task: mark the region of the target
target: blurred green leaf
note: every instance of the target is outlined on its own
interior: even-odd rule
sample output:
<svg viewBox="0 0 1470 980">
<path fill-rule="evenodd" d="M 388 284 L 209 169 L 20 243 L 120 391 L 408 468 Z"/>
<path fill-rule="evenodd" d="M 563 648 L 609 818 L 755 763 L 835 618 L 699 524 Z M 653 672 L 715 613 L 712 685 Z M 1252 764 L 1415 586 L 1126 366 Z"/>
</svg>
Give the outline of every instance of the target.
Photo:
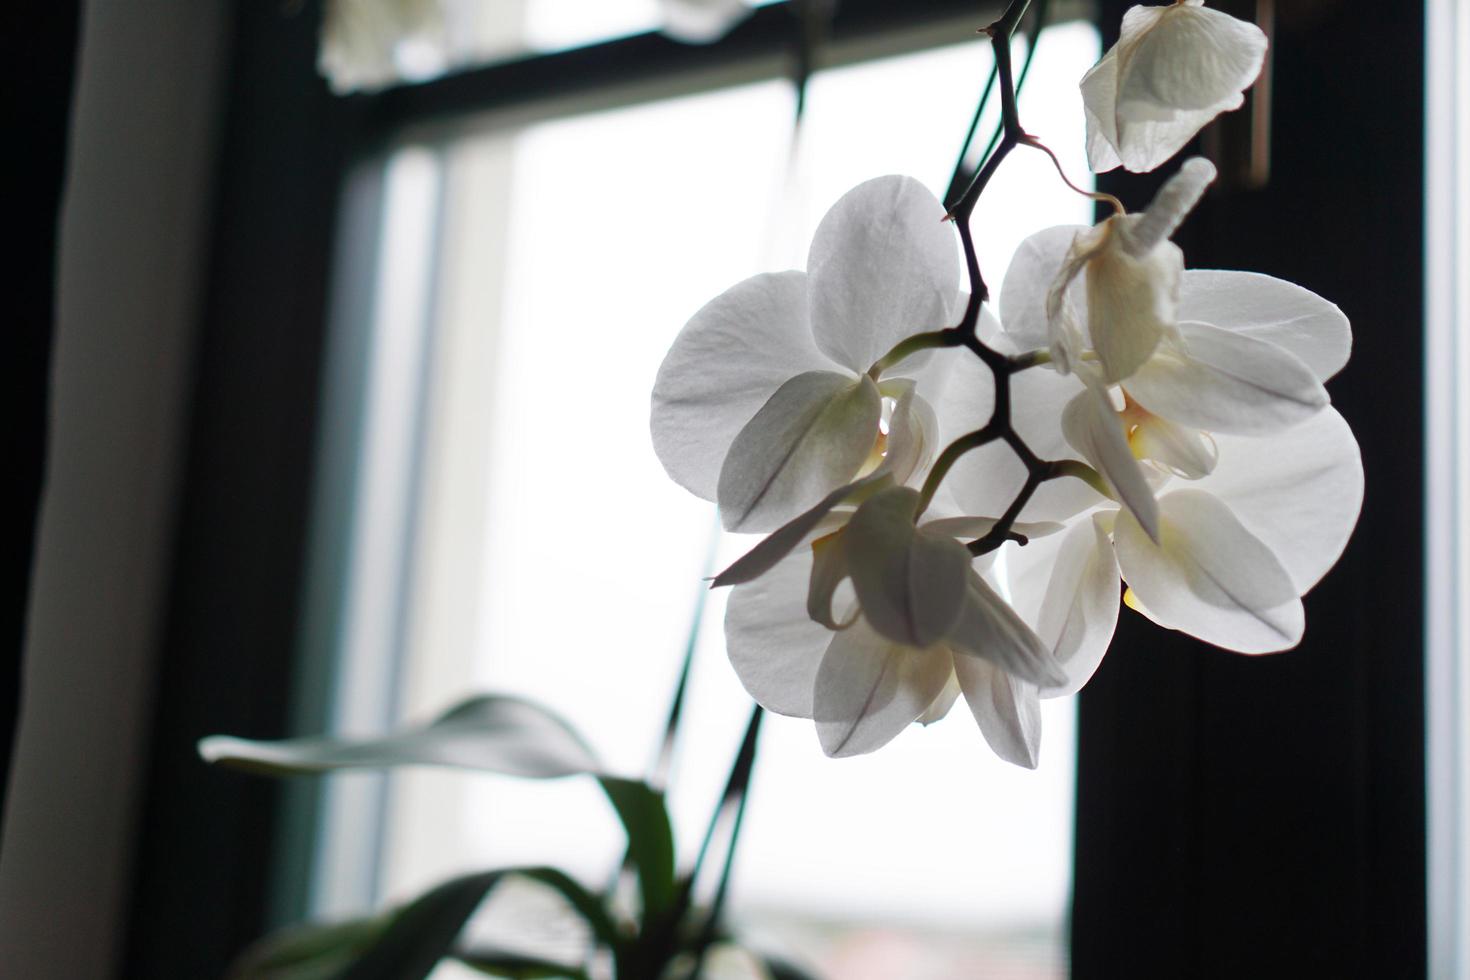
<svg viewBox="0 0 1470 980">
<path fill-rule="evenodd" d="M 227 736 L 211 736 L 199 741 L 199 752 L 206 761 L 271 775 L 309 774 L 348 768 L 381 768 L 408 765 L 449 766 L 540 779 L 599 772 L 601 766 L 587 742 L 565 720 L 547 708 L 521 698 L 502 695 L 485 695 L 466 700 L 427 725 L 407 727 L 385 737 L 361 739 L 315 737 L 268 741 L 249 740 Z"/>
<path fill-rule="evenodd" d="M 781 958 L 755 953 L 757 958 L 770 976 L 771 980 L 818 980 L 817 976 Z"/>
<path fill-rule="evenodd" d="M 600 782 L 625 829 L 628 840 L 628 859 L 635 869 L 644 908 L 643 919 L 645 924 L 658 921 L 670 909 L 675 893 L 675 855 L 672 829 L 663 794 L 642 782 L 608 777 L 602 777 Z"/>
<path fill-rule="evenodd" d="M 533 957 L 495 950 L 477 949 L 455 952 L 454 958 L 469 967 L 490 976 L 520 980 L 546 980 L 550 978 L 563 978 L 567 980 L 588 980 L 587 975 L 580 967 L 569 966 Z"/>
<path fill-rule="evenodd" d="M 490 891 L 506 877 L 514 875 L 538 881 L 558 891 L 587 922 L 596 938 L 611 947 L 615 962 L 623 956 L 617 930 L 598 900 L 563 872 L 547 866 L 496 870 L 464 876 L 441 884 L 394 914 L 381 934 L 342 975 L 342 980 L 410 980 L 426 976 L 440 960 L 450 955 L 463 926 Z"/>
<path fill-rule="evenodd" d="M 233 963 L 224 980 L 329 980 L 339 976 L 386 927 L 387 916 L 332 923 L 296 926 L 273 934 L 251 945 Z"/>
</svg>

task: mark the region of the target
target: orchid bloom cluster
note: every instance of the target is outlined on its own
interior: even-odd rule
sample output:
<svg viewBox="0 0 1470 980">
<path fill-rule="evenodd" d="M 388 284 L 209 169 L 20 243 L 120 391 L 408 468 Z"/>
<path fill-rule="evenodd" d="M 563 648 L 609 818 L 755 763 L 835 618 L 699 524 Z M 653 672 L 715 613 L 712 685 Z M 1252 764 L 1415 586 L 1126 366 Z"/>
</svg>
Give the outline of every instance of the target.
<svg viewBox="0 0 1470 980">
<path fill-rule="evenodd" d="M 1093 227 L 1046 228 L 1023 242 L 1001 286 L 998 321 L 988 310 L 963 207 L 949 213 L 917 180 L 893 175 L 864 182 L 836 202 L 817 228 L 804 270 L 755 275 L 715 298 L 688 321 L 662 364 L 652 396 L 653 445 L 671 478 L 718 506 L 726 529 L 767 535 L 713 583 L 732 586 L 725 626 L 729 657 L 746 690 L 770 711 L 813 719 L 826 754 L 843 757 L 877 750 L 909 725 L 941 719 L 961 695 L 995 753 L 1027 768 L 1038 764 L 1041 698 L 1075 693 L 1090 678 L 1110 644 L 1122 602 L 1157 623 L 1242 654 L 1281 651 L 1298 644 L 1304 629 L 1302 598 L 1336 561 L 1355 525 L 1363 491 L 1357 442 L 1322 386 L 1349 357 L 1350 325 L 1335 305 L 1294 284 L 1252 272 L 1188 270 L 1172 235 L 1215 178 L 1213 165 L 1187 159 L 1141 213 L 1117 213 Z M 1261 68 L 1266 40 L 1254 26 L 1188 1 L 1129 10 L 1120 41 L 1082 80 L 1093 169 L 1159 167 L 1217 113 L 1235 107 Z M 1014 125 L 1012 144 L 1040 145 Z M 970 278 L 963 290 L 958 233 Z"/>
</svg>

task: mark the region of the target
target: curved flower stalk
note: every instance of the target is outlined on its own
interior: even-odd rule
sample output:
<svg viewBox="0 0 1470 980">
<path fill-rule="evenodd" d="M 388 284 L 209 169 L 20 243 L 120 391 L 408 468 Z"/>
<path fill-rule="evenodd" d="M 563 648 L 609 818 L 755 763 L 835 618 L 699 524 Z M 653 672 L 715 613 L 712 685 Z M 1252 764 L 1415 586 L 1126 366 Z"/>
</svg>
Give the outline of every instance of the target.
<svg viewBox="0 0 1470 980">
<path fill-rule="evenodd" d="M 916 384 L 932 397 L 941 391 L 948 364 L 919 375 L 924 353 L 892 364 L 884 359 L 908 335 L 952 323 L 962 302 L 954 239 L 939 202 L 913 178 L 891 176 L 868 181 L 844 195 L 821 220 L 809 252 L 807 270 L 758 275 L 737 284 L 699 310 L 679 334 L 660 368 L 652 395 L 651 427 L 655 451 L 670 476 L 698 496 L 717 502 L 727 530 L 772 531 L 883 462 L 894 406 Z M 911 411 L 920 420 L 934 417 L 923 392 L 914 392 Z"/>
<path fill-rule="evenodd" d="M 1259 27 L 1204 6 L 1203 0 L 1179 0 L 1165 6 L 1134 6 L 1124 15 L 1119 42 L 1084 76 L 1081 83 L 1087 126 L 1087 149 L 1090 167 L 1098 173 L 1122 166 L 1134 172 L 1151 171 L 1174 155 L 1213 118 L 1242 104 L 1244 91 L 1261 73 L 1268 41 Z"/>
</svg>

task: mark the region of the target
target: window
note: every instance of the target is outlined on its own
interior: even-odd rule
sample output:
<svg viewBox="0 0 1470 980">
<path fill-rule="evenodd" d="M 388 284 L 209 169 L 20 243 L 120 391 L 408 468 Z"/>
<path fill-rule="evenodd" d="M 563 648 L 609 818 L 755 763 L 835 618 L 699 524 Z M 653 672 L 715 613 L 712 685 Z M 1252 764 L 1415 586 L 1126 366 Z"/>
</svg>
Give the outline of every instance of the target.
<svg viewBox="0 0 1470 980">
<path fill-rule="evenodd" d="M 338 723 L 371 731 L 389 720 L 424 717 L 476 690 L 517 691 L 557 708 L 587 734 L 616 770 L 641 773 L 655 747 L 695 610 L 702 605 L 694 680 L 671 800 L 682 855 L 694 853 L 750 705 L 723 655 L 723 591 L 705 594 L 700 579 L 747 549 L 753 538 L 717 534 L 713 509 L 669 481 L 646 436 L 653 375 L 675 332 L 702 302 L 749 273 L 803 264 L 805 244 L 825 208 L 852 184 L 886 172 L 912 173 L 941 193 L 990 61 L 986 47 L 972 42 L 822 71 L 813 81 L 799 144 L 789 166 L 792 87 L 774 80 L 525 123 L 488 120 L 400 148 L 362 180 L 361 209 L 381 208 L 382 241 L 373 260 L 371 322 L 355 483 Z M 1065 974 L 1065 921 L 1070 885 L 1074 702 L 1047 702 L 1045 763 L 1033 774 L 996 760 L 963 710 L 869 758 L 826 761 L 807 721 L 769 718 L 736 876 L 734 921 L 847 977 L 865 963 L 874 976 L 1025 965 L 1043 975 Z M 469 868 L 554 861 L 595 882 L 610 873 L 619 835 L 590 784 L 530 785 L 451 772 L 395 773 L 383 793 L 373 778 L 346 778 L 332 788 L 317 885 L 319 911 L 342 911 L 406 897 Z M 983 266 L 997 287 L 1019 240 L 1043 226 L 1089 221 L 1092 202 L 1062 193 L 1043 155 L 1016 155 L 976 212 Z M 1048 139 L 1072 175 L 1086 174 L 1077 78 L 1099 55 L 1096 31 L 1077 22 L 1048 29 L 1022 102 L 1028 127 Z M 360 317 L 362 296 L 339 300 Z"/>
</svg>

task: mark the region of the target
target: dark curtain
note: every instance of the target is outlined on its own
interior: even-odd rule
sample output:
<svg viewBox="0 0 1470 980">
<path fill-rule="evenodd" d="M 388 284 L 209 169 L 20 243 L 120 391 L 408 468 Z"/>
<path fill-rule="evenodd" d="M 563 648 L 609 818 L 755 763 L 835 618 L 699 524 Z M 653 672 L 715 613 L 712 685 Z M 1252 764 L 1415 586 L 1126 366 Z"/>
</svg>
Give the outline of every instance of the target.
<svg viewBox="0 0 1470 980">
<path fill-rule="evenodd" d="M 1423 354 L 1423 4 L 1388 6 L 1330 0 L 1275 3 L 1270 178 L 1254 188 L 1234 176 L 1242 117 L 1226 117 L 1203 142 L 1222 154 L 1222 178 L 1177 234 L 1188 267 L 1249 269 L 1298 282 L 1339 304 L 1353 324 L 1353 359 L 1327 388 L 1360 442 L 1367 486 L 1359 525 L 1340 562 L 1305 599 L 1307 634 L 1297 650 L 1268 657 L 1242 657 L 1157 628 L 1124 609 L 1112 650 L 1081 698 L 1072 965 L 1075 977 L 1410 977 L 1426 975 L 1425 865 L 1422 360 Z M 1160 177 L 1112 173 L 1099 181 L 1132 207 L 1146 203 Z M 1105 42 L 1115 39 L 1126 0 L 1101 4 Z M 1258 3 L 1209 3 L 1252 18 Z"/>
<path fill-rule="evenodd" d="M 8 7 L 0 16 L 0 123 L 6 136 L 4 153 L 0 153 L 0 178 L 5 189 L 4 230 L 11 238 L 6 283 L 10 309 L 5 328 L 8 335 L 0 362 L 0 384 L 5 400 L 3 465 L 10 502 L 0 519 L 3 524 L 3 596 L 0 600 L 0 828 L 3 820 L 13 745 L 19 721 L 25 629 L 41 490 L 46 466 L 51 354 L 55 326 L 57 255 L 60 210 L 65 181 L 71 104 L 80 28 L 80 2 L 56 2 Z"/>
</svg>

